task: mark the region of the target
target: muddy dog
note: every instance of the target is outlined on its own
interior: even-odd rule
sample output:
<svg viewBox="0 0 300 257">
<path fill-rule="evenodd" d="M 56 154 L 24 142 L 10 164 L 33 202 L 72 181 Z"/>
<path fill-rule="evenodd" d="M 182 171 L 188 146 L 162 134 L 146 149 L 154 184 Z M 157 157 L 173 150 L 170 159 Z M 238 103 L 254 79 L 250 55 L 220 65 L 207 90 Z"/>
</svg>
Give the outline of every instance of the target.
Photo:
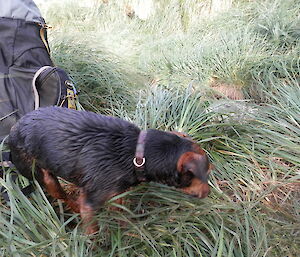
<svg viewBox="0 0 300 257">
<path fill-rule="evenodd" d="M 95 222 L 91 222 L 94 215 L 105 201 L 133 186 L 145 181 L 152 181 L 165 184 L 179 188 L 184 192 L 199 198 L 204 198 L 209 194 L 208 177 L 210 169 L 209 159 L 203 150 L 189 138 L 180 133 L 165 132 L 153 129 L 141 130 L 133 124 L 118 118 L 96 114 L 91 112 L 74 110 L 57 107 L 46 107 L 24 115 L 12 129 L 9 136 L 9 144 L 13 162 L 21 174 L 31 180 L 35 177 L 52 197 L 63 200 L 74 212 L 80 213 L 86 228 L 86 233 L 91 234 L 97 231 L 97 226 Z M 81 190 L 78 199 L 71 199 L 62 188 L 57 177 L 60 177 L 76 185 Z M 34 160 L 36 173 L 32 174 L 32 166 Z"/>
</svg>

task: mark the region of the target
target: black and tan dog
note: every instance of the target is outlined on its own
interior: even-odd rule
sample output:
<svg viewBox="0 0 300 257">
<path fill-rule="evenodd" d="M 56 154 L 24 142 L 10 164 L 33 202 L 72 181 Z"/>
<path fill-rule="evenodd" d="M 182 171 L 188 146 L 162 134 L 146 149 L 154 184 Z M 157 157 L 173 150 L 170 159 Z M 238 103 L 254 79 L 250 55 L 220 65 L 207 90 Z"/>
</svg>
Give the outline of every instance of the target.
<svg viewBox="0 0 300 257">
<path fill-rule="evenodd" d="M 36 167 L 34 176 L 52 197 L 65 201 L 72 210 L 80 213 L 84 223 L 89 223 L 98 209 L 108 199 L 143 181 L 154 181 L 179 188 L 186 193 L 201 198 L 206 197 L 209 193 L 208 178 L 210 164 L 204 151 L 190 139 L 179 133 L 173 133 L 150 129 L 145 131 L 128 122 L 121 119 L 83 111 L 78 111 L 57 107 L 49 107 L 36 110 L 22 117 L 12 129 L 9 138 L 9 143 L 13 162 L 22 175 L 30 179 L 33 179 L 32 164 L 34 160 Z M 56 177 L 60 177 L 74 184 L 80 188 L 80 195 L 76 200 L 67 196 Z M 92 223 L 87 228 L 86 233 L 90 234 L 97 230 L 97 226 Z"/>
</svg>

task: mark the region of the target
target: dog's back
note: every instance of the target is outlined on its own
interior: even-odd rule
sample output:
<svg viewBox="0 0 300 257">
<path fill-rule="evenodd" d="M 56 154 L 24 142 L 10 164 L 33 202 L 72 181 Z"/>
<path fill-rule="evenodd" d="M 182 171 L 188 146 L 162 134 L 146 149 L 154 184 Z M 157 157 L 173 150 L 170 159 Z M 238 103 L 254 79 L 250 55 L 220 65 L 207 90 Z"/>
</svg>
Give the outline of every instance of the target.
<svg viewBox="0 0 300 257">
<path fill-rule="evenodd" d="M 135 146 L 135 142 L 132 144 L 124 144 L 123 140 L 136 140 L 140 130 L 132 124 L 118 118 L 106 116 L 84 111 L 77 111 L 64 108 L 54 107 L 48 107 L 46 108 L 41 108 L 28 114 L 21 118 L 17 124 L 12 129 L 9 138 L 9 145 L 11 150 L 14 163 L 21 173 L 28 178 L 32 178 L 31 172 L 32 160 L 37 160 L 37 165 L 42 168 L 45 167 L 60 176 L 70 180 L 76 177 L 76 172 L 90 160 L 90 162 L 95 162 L 94 154 L 101 152 L 101 156 L 110 156 L 110 158 L 118 158 L 117 153 L 117 147 L 128 146 Z M 24 160 L 28 161 L 24 165 Z"/>
</svg>

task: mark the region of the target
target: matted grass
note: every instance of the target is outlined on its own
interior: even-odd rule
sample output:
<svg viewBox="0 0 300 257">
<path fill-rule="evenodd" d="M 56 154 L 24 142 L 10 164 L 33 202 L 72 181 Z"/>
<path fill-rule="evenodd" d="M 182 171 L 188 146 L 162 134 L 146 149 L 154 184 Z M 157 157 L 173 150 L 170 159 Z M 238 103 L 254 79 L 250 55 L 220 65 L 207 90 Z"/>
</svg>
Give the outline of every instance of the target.
<svg viewBox="0 0 300 257">
<path fill-rule="evenodd" d="M 10 199 L 10 203 L 0 202 L 0 256 L 7 256 L 233 256 L 286 256 L 293 257 L 299 255 L 300 235 L 300 147 L 299 28 L 299 2 L 294 0 L 282 1 L 235 1 L 230 8 L 217 13 L 209 13 L 205 8 L 210 5 L 211 1 L 186 1 L 166 0 L 161 1 L 156 13 L 146 21 L 127 17 L 124 12 L 123 1 L 96 2 L 92 9 L 80 6 L 79 2 L 70 1 L 43 6 L 47 20 L 54 28 L 49 32 L 54 62 L 69 71 L 82 92 L 81 101 L 85 107 L 92 110 L 117 116 L 133 122 L 143 128 L 186 131 L 205 148 L 215 168 L 210 178 L 211 193 L 208 198 L 200 200 L 189 197 L 172 188 L 153 183 L 140 185 L 123 194 L 126 201 L 121 211 L 114 211 L 107 208 L 116 204 L 110 201 L 97 216 L 100 232 L 92 238 L 84 235 L 79 218 L 65 210 L 60 202 L 49 200 L 39 186 L 29 199 L 20 192 L 20 186 L 26 185 L 26 180 L 17 181 L 17 185 L 10 180 L 10 168 L 0 183 L 7 188 Z M 210 92 L 211 77 L 227 86 L 233 85 L 243 91 L 246 100 L 235 101 L 224 98 L 216 100 Z"/>
</svg>

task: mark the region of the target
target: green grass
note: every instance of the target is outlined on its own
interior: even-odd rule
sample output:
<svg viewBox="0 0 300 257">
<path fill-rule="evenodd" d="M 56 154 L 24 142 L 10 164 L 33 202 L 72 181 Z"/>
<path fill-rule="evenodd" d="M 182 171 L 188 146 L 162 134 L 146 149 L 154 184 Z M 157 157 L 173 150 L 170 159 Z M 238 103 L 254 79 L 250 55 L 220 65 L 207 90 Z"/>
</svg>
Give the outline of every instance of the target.
<svg viewBox="0 0 300 257">
<path fill-rule="evenodd" d="M 210 178 L 211 193 L 208 198 L 201 200 L 191 198 L 172 188 L 157 184 L 143 184 L 123 194 L 126 200 L 121 212 L 108 210 L 108 206 L 117 204 L 110 201 L 97 216 L 100 232 L 92 238 L 85 236 L 78 217 L 65 210 L 60 202 L 49 200 L 38 186 L 36 192 L 29 198 L 20 193 L 20 186 L 26 185 L 26 181 L 20 178 L 16 184 L 10 180 L 10 169 L 0 183 L 7 188 L 10 198 L 10 203 L 1 202 L 0 209 L 0 256 L 218 256 L 279 256 L 298 257 L 300 250 L 300 136 L 300 83 L 299 1 L 234 1 L 229 8 L 219 12 L 208 12 L 211 1 L 163 0 L 155 14 L 145 21 L 124 15 L 123 1 L 96 2 L 93 8 L 82 7 L 79 2 L 70 1 L 56 2 L 42 6 L 46 20 L 54 27 L 49 33 L 54 62 L 69 71 L 81 92 L 81 102 L 85 108 L 95 111 L 120 117 L 133 122 L 143 128 L 154 128 L 187 132 L 204 147 L 216 168 Z M 211 92 L 211 77 L 228 87 L 233 86 L 242 90 L 246 99 L 237 101 L 225 98 L 217 99 Z M 231 1 L 224 1 L 224 6 Z"/>
</svg>

